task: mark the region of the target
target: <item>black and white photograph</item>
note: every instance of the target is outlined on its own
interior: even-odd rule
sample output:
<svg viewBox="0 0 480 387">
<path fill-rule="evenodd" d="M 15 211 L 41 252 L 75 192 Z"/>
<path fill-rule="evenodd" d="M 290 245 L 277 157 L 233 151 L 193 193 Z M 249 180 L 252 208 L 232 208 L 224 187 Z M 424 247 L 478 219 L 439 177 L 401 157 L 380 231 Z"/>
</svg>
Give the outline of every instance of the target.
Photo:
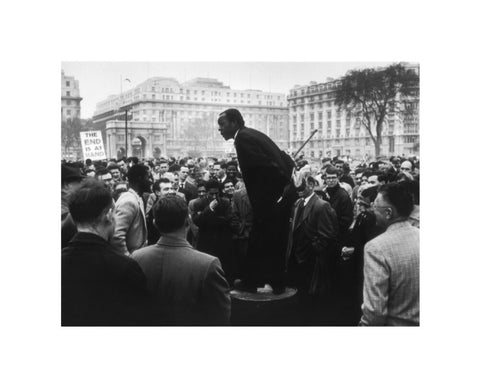
<svg viewBox="0 0 480 387">
<path fill-rule="evenodd" d="M 479 263 L 476 245 L 479 215 L 476 203 L 478 158 L 478 15 L 474 1 L 434 2 L 369 0 L 324 2 L 301 0 L 295 2 L 203 0 L 151 1 L 34 1 L 10 2 L 3 7 L 1 80 L 3 193 L 2 228 L 2 358 L 1 385 L 10 386 L 226 386 L 400 386 L 478 386 L 477 358 L 479 310 L 476 306 Z"/>
<path fill-rule="evenodd" d="M 420 68 L 418 62 L 373 63 L 191 62 L 169 63 L 63 62 L 61 76 L 62 220 L 62 325 L 133 325 L 334 326 L 420 326 L 419 294 Z"/>
</svg>

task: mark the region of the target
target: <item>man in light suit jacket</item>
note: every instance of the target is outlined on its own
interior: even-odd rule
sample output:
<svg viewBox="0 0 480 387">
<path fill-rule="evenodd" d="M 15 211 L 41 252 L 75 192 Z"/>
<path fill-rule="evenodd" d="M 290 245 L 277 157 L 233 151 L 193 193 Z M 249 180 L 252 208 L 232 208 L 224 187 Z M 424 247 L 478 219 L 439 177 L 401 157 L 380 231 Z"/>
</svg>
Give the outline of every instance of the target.
<svg viewBox="0 0 480 387">
<path fill-rule="evenodd" d="M 413 197 L 407 186 L 401 182 L 382 185 L 374 202 L 373 206 L 378 226 L 385 227 L 386 231 L 367 243 L 364 252 L 364 283 L 362 313 L 360 325 L 370 325 L 419 326 L 419 229 L 411 225 L 408 218 L 413 209 Z"/>
<path fill-rule="evenodd" d="M 287 271 L 291 284 L 298 289 L 298 309 L 299 323 L 303 325 L 317 325 L 319 321 L 318 317 L 321 311 L 318 296 L 330 295 L 332 268 L 332 263 L 338 242 L 339 228 L 336 213 L 329 203 L 323 200 L 314 192 L 315 180 L 312 176 L 308 176 L 297 189 L 300 198 L 295 204 L 292 210 L 286 256 L 286 263 Z"/>
<path fill-rule="evenodd" d="M 147 277 L 147 287 L 153 293 L 161 316 L 166 316 L 167 325 L 229 325 L 231 303 L 229 293 L 229 287 L 220 263 L 219 258 L 194 250 L 185 238 L 188 210 L 185 201 L 177 197 L 161 197 L 153 209 L 155 224 L 162 235 L 157 243 L 134 252 L 133 257 L 138 263 Z"/>
<path fill-rule="evenodd" d="M 150 191 L 150 182 L 147 168 L 142 165 L 133 165 L 128 171 L 127 176 L 130 188 L 120 196 L 115 204 L 115 219 L 116 223 L 115 230 L 111 243 L 113 247 L 123 254 L 129 256 L 136 250 L 144 246 L 147 239 L 147 231 L 144 204 L 142 198 L 143 193 Z"/>
</svg>

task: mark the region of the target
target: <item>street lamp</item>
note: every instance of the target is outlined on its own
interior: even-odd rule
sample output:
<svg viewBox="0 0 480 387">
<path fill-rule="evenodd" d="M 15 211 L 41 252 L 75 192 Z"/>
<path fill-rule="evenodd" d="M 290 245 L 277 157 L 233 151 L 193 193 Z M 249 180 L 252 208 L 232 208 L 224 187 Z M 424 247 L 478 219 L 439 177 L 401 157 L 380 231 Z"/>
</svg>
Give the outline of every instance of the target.
<svg viewBox="0 0 480 387">
<path fill-rule="evenodd" d="M 130 109 L 126 108 L 125 111 L 125 157 L 127 157 L 128 151 L 128 128 L 127 124 L 128 110 Z"/>
</svg>

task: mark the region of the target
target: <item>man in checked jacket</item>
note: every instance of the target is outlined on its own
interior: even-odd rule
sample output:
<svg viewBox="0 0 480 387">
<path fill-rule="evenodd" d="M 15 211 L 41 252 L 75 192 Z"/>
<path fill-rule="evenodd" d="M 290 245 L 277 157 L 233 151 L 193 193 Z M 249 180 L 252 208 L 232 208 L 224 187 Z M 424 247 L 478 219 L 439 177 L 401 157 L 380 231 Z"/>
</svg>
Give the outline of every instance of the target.
<svg viewBox="0 0 480 387">
<path fill-rule="evenodd" d="M 409 223 L 408 218 L 413 209 L 413 197 L 403 183 L 390 183 L 381 187 L 373 205 L 374 210 L 378 225 L 385 227 L 386 231 L 366 244 L 364 252 L 364 286 L 361 325 L 419 326 L 419 229 Z"/>
</svg>

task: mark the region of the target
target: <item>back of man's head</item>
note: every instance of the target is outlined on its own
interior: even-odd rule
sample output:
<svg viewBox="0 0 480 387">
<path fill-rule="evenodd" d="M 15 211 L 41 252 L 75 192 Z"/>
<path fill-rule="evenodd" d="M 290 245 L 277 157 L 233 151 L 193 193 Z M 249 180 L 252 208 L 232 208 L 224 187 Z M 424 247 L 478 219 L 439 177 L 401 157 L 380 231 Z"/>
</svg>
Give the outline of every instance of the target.
<svg viewBox="0 0 480 387">
<path fill-rule="evenodd" d="M 378 194 L 382 194 L 383 199 L 395 207 L 399 216 L 404 217 L 408 217 L 413 210 L 414 206 L 413 194 L 409 189 L 408 185 L 402 182 L 397 183 L 389 183 L 382 186 L 379 190 Z"/>
<path fill-rule="evenodd" d="M 128 170 L 127 175 L 128 180 L 131 185 L 136 183 L 142 180 L 142 179 L 148 171 L 147 167 L 143 165 L 137 164 L 138 165 L 134 165 Z"/>
<path fill-rule="evenodd" d="M 70 213 L 75 223 L 80 224 L 96 224 L 101 215 L 113 207 L 113 201 L 111 192 L 102 182 L 92 178 L 86 178 L 80 185 L 71 195 L 69 199 L 69 207 Z"/>
<path fill-rule="evenodd" d="M 157 227 L 160 233 L 171 233 L 177 231 L 185 226 L 188 210 L 185 200 L 176 196 L 166 196 L 159 199 L 153 208 L 153 213 L 156 227 Z"/>
</svg>

